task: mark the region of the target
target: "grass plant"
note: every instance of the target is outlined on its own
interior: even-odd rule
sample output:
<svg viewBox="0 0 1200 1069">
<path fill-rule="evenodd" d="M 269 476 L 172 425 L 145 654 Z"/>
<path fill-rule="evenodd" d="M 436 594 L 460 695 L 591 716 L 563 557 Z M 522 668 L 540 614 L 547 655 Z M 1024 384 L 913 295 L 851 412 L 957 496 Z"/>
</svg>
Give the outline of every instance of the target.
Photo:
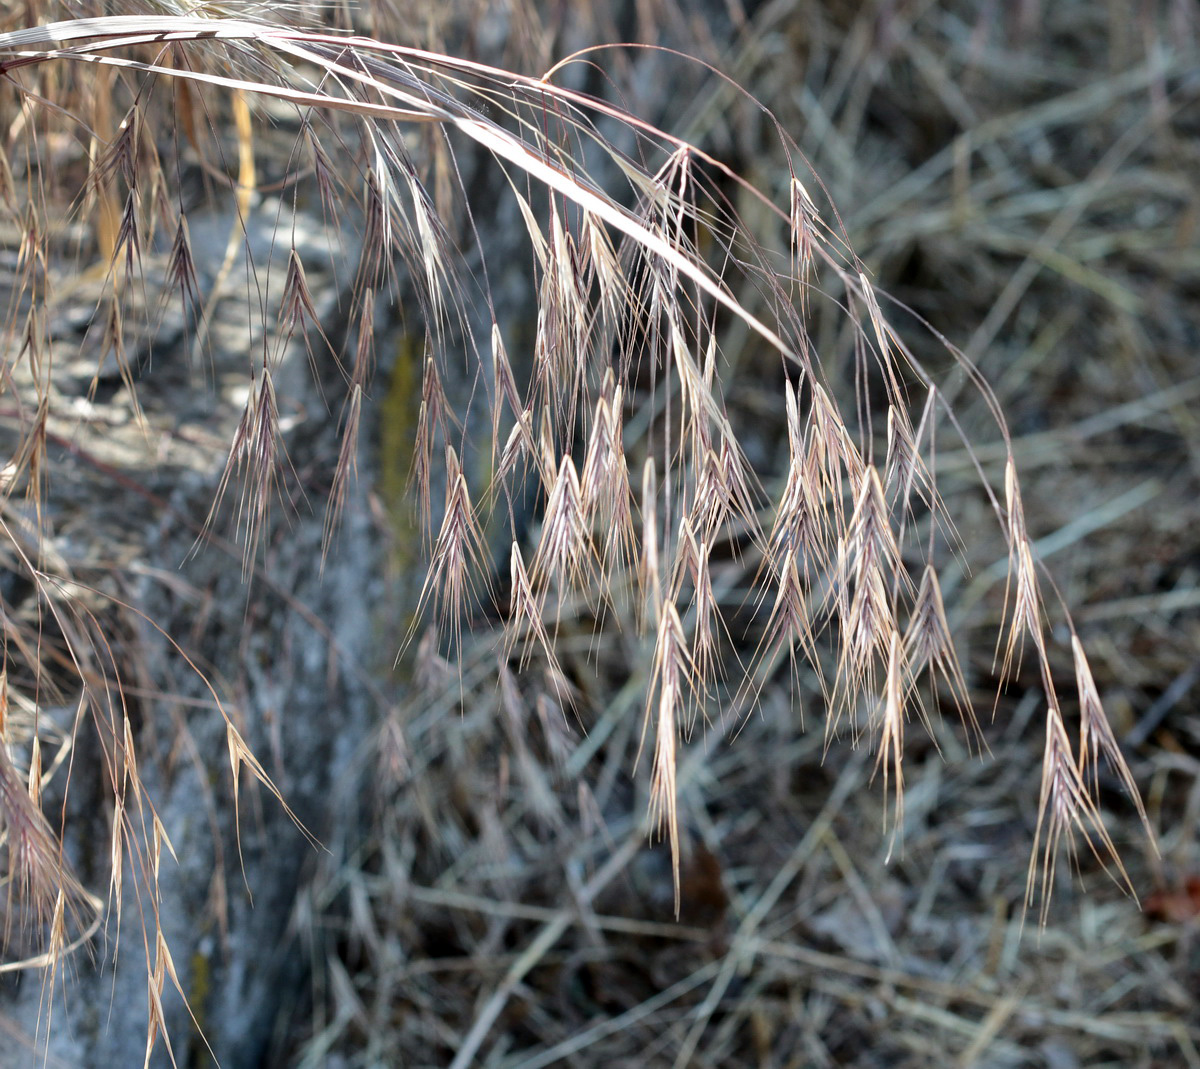
<svg viewBox="0 0 1200 1069">
<path fill-rule="evenodd" d="M 74 410 L 61 381 L 71 346 L 94 359 L 93 398 L 108 367 L 135 401 L 145 371 L 136 349 L 165 315 L 179 315 L 202 360 L 218 301 L 244 300 L 259 342 L 245 357 L 244 403 L 199 547 L 221 541 L 232 522 L 245 576 L 253 579 L 271 514 L 300 496 L 288 452 L 283 351 L 302 337 L 319 380 L 336 370 L 340 444 L 329 460 L 328 552 L 336 553 L 338 513 L 354 480 L 378 354 L 371 345 L 382 305 L 399 301 L 425 348 L 410 466 L 429 564 L 404 643 L 424 680 L 451 673 L 441 717 L 491 679 L 497 650 L 473 645 L 469 631 L 491 612 L 503 620 L 494 700 L 530 807 L 549 823 L 561 819 L 530 754 L 534 738 L 576 777 L 597 752 L 571 757 L 563 724 L 588 715 L 577 655 L 620 627 L 633 686 L 587 726 L 595 739 L 630 730 L 648 787 L 648 820 L 576 889 L 589 909 L 648 832 L 669 843 L 669 910 L 686 922 L 705 883 L 678 809 L 692 736 L 734 734 L 762 710 L 809 692 L 828 746 L 844 734 L 873 756 L 835 781 L 830 807 L 873 777 L 891 799 L 883 838 L 901 851 L 910 727 L 939 738 L 942 707 L 962 718 L 967 752 L 984 748 L 983 710 L 963 666 L 943 576 L 948 561 L 977 559 L 956 508 L 985 503 L 1007 550 L 1006 592 L 992 652 L 997 681 L 1036 676 L 1044 756 L 1024 904 L 1045 911 L 1063 843 L 1076 835 L 1121 880 L 1125 874 L 1101 814 L 1101 770 L 1120 781 L 1150 829 L 1069 609 L 1039 564 L 1004 407 L 977 366 L 982 341 L 963 352 L 929 328 L 916 344 L 892 323 L 906 310 L 874 285 L 822 183 L 771 113 L 729 81 L 721 88 L 773 132 L 787 180 L 758 185 L 703 145 L 655 126 L 589 90 L 580 72 L 620 62 L 612 49 L 579 51 L 535 76 L 365 34 L 340 11 L 162 3 L 27 26 L 10 10 L 0 40 L 0 96 L 8 139 L 0 184 L 9 235 L 3 349 L 5 464 L 0 520 L 5 568 L 31 591 L 19 604 L 5 594 L 0 801 L 7 855 L 6 933 L 29 944 L 6 968 L 59 965 L 103 923 L 145 946 L 150 989 L 148 1053 L 163 1037 L 162 999 L 177 973 L 154 909 L 159 869 L 174 849 L 138 771 L 155 757 L 131 712 L 132 681 L 110 621 L 138 609 L 76 576 L 55 532 L 55 461 L 70 444 Z M 357 255 L 339 313 L 353 346 L 330 342 L 295 231 L 279 225 L 268 264 L 251 263 L 249 293 L 226 292 L 232 263 L 250 257 L 252 220 L 268 183 L 278 199 L 323 217 Z M 536 310 L 528 346 L 506 336 L 492 296 L 507 266 L 490 259 L 477 204 L 459 158 L 474 152 L 498 171 L 527 234 Z M 107 906 L 72 873 L 42 799 L 65 792 L 83 751 L 106 786 L 111 862 Z M 226 190 L 235 222 L 214 274 L 192 247 L 191 197 L 203 185 Z M 285 801 L 214 679 L 210 714 L 224 719 L 233 790 L 253 779 Z M 454 1065 L 467 1065 L 527 973 L 517 961 L 461 1038 Z M 731 367 L 765 382 L 778 444 L 753 437 Z M 91 307 L 84 343 L 60 336 L 61 311 L 85 282 Z M 983 456 L 959 414 L 969 404 L 988 412 L 994 426 Z M 963 458 L 952 495 L 944 491 L 938 450 Z M 431 724 L 387 724 L 386 731 L 412 745 Z M 549 943 L 567 922 L 547 906 L 541 937 Z M 784 457 L 780 479 L 759 474 L 776 452 Z M 188 660 L 185 636 L 169 636 L 179 658 Z M 740 934 L 758 940 L 753 910 Z"/>
</svg>

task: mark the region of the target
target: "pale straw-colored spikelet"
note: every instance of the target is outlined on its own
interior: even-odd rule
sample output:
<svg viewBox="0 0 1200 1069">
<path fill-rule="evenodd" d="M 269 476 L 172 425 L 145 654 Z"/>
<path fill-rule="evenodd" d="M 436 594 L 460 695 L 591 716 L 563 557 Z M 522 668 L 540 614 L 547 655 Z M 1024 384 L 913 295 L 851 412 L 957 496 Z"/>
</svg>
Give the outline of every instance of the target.
<svg viewBox="0 0 1200 1069">
<path fill-rule="evenodd" d="M 429 604 L 433 605 L 436 617 L 441 624 L 450 626 L 456 633 L 468 607 L 475 602 L 475 583 L 484 555 L 485 540 L 472 504 L 470 492 L 455 451 L 451 446 L 446 448 L 447 487 L 445 509 L 440 529 L 434 544 L 428 573 L 419 598 L 418 612 Z"/>
<path fill-rule="evenodd" d="M 904 809 L 903 804 L 904 791 L 902 770 L 905 720 L 905 678 L 906 672 L 902 640 L 897 632 L 893 631 L 890 636 L 881 713 L 878 718 L 878 737 L 876 763 L 876 773 L 882 771 L 885 795 L 890 791 L 893 797 L 892 835 L 889 853 L 890 857 L 903 826 Z"/>
<path fill-rule="evenodd" d="M 657 622 L 661 611 L 662 593 L 659 561 L 657 505 L 658 484 L 655 464 L 652 457 L 648 457 L 643 465 L 641 504 L 642 542 L 638 573 L 643 625 L 648 628 L 652 622 Z"/>
<path fill-rule="evenodd" d="M 1114 735 L 1103 707 L 1084 648 L 1077 634 L 1072 633 L 1071 640 L 1080 710 L 1080 773 L 1085 783 L 1089 782 L 1094 796 L 1098 793 L 1100 761 L 1102 756 L 1124 785 L 1135 805 L 1142 823 L 1149 833 L 1150 827 L 1146 811 L 1130 770 Z"/>
<path fill-rule="evenodd" d="M 977 741 L 982 739 L 958 658 L 944 606 L 938 577 L 932 565 L 925 566 L 904 637 L 904 655 L 909 677 L 909 687 L 915 688 L 919 676 L 927 671 L 935 691 L 941 682 L 948 689 L 955 707 Z"/>
<path fill-rule="evenodd" d="M 790 201 L 790 223 L 793 264 L 793 273 L 799 286 L 799 297 L 802 312 L 807 315 L 809 288 L 813 280 L 814 252 L 817 240 L 815 223 L 818 216 L 816 208 L 807 190 L 793 174 L 789 185 Z"/>
<path fill-rule="evenodd" d="M 540 540 L 531 565 L 530 573 L 534 584 L 539 587 L 552 582 L 562 592 L 572 589 L 590 590 L 594 569 L 589 533 L 585 519 L 580 484 L 574 463 L 570 456 L 562 456 L 558 474 L 545 509 Z"/>
<path fill-rule="evenodd" d="M 854 509 L 839 551 L 837 604 L 841 614 L 842 644 L 838 670 L 839 690 L 852 712 L 855 705 L 853 694 L 861 692 L 874 693 L 875 663 L 887 660 L 891 633 L 897 629 L 890 592 L 894 583 L 907 583 L 878 471 L 872 467 L 863 472 Z"/>
<path fill-rule="evenodd" d="M 1026 906 L 1031 905 L 1039 890 L 1043 906 L 1043 920 L 1055 874 L 1057 857 L 1064 835 L 1081 822 L 1083 811 L 1090 809 L 1090 801 L 1080 781 L 1061 713 L 1057 706 L 1051 704 L 1047 710 L 1045 743 L 1037 823 L 1026 889 Z"/>
<path fill-rule="evenodd" d="M 695 667 L 691 660 L 683 627 L 677 610 L 672 602 L 664 600 L 659 617 L 639 753 L 643 750 L 650 723 L 654 723 L 654 748 L 650 786 L 650 823 L 658 835 L 668 840 L 671 849 L 676 916 L 680 907 L 680 843 L 676 781 L 678 739 L 682 724 L 689 723 L 694 715 L 694 687 Z"/>
<path fill-rule="evenodd" d="M 581 245 L 585 245 L 589 253 L 589 264 L 597 284 L 599 296 L 597 304 L 607 329 L 617 325 L 619 315 L 630 295 L 627 281 L 607 230 L 591 213 L 584 211 L 581 220 Z"/>
<path fill-rule="evenodd" d="M 615 381 L 612 370 L 608 368 L 593 412 L 592 425 L 581 478 L 581 494 L 585 525 L 588 529 L 599 532 L 601 573 L 602 581 L 611 582 L 617 572 L 631 567 L 636 558 L 636 535 L 632 511 L 632 495 L 623 441 L 623 389 Z"/>
<path fill-rule="evenodd" d="M 1011 455 L 1006 462 L 1005 483 L 1007 515 L 1007 534 L 1010 556 L 1009 578 L 1006 586 L 1005 605 L 1008 632 L 1002 638 L 1004 649 L 1000 673 L 1004 678 L 1019 669 L 1024 638 L 1028 636 L 1034 642 L 1041 667 L 1046 662 L 1041 602 L 1032 547 L 1027 531 L 1014 462 Z"/>
<path fill-rule="evenodd" d="M 531 645 L 535 643 L 548 662 L 560 672 L 554 646 L 543 619 L 545 594 L 536 594 L 526 571 L 518 543 L 514 542 L 511 549 L 510 568 L 510 626 L 507 633 L 507 642 L 512 643 L 523 637 L 525 641 L 520 658 L 520 666 L 524 668 L 529 658 Z"/>
</svg>

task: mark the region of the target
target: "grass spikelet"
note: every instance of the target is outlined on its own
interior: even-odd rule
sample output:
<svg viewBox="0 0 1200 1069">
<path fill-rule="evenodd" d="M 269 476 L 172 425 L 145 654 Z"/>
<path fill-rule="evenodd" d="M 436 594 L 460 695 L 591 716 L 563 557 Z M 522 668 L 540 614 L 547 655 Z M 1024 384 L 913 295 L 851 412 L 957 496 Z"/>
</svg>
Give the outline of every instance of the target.
<svg viewBox="0 0 1200 1069">
<path fill-rule="evenodd" d="M 580 490 L 585 526 L 601 532 L 600 557 L 601 575 L 611 577 L 622 568 L 629 568 L 636 558 L 636 535 L 633 521 L 628 470 L 623 441 L 623 393 L 610 368 L 606 373 L 594 410 L 589 441 L 583 468 Z"/>
<path fill-rule="evenodd" d="M 614 326 L 629 297 L 628 284 L 611 240 L 605 227 L 589 212 L 584 211 L 581 220 L 581 245 L 588 250 L 588 261 L 599 292 L 598 306 L 606 328 Z"/>
<path fill-rule="evenodd" d="M 878 471 L 874 467 L 865 469 L 859 487 L 856 504 L 839 553 L 837 602 L 841 611 L 842 641 L 838 670 L 839 710 L 843 705 L 853 711 L 857 693 L 873 694 L 875 690 L 875 665 L 889 662 L 891 637 L 897 628 L 889 590 L 892 583 L 906 584 L 909 580 L 902 565 Z"/>
<path fill-rule="evenodd" d="M 22 925 L 49 934 L 54 920 L 64 902 L 69 904 L 78 922 L 80 909 L 89 898 L 76 879 L 68 870 L 57 839 L 12 761 L 6 744 L 0 743 L 0 833 L 7 854 L 4 944 L 8 945 L 13 935 L 12 926 L 14 918 L 23 917 Z"/>
<path fill-rule="evenodd" d="M 696 690 L 702 696 L 707 695 L 716 678 L 717 662 L 716 629 L 719 623 L 718 611 L 709 568 L 709 548 L 703 539 L 697 539 L 688 516 L 681 518 L 678 547 L 676 552 L 672 599 L 678 603 L 685 583 L 690 583 L 692 592 L 691 612 L 688 617 L 692 630 L 692 661 L 696 669 Z"/>
<path fill-rule="evenodd" d="M 206 524 L 208 528 L 214 523 L 219 506 L 234 478 L 241 482 L 235 514 L 235 524 L 243 545 L 243 573 L 248 574 L 257 551 L 260 537 L 264 529 L 280 475 L 281 459 L 284 455 L 275 390 L 270 371 L 265 366 L 249 391 Z"/>
<path fill-rule="evenodd" d="M 903 349 L 903 343 L 897 338 L 893 329 L 883 316 L 874 288 L 864 274 L 860 272 L 858 278 L 860 286 L 859 290 L 867 306 L 869 316 L 878 347 L 877 356 L 877 364 L 884 378 L 887 394 L 893 406 L 900 404 L 904 399 L 904 392 L 899 382 L 897 374 L 896 352 Z"/>
<path fill-rule="evenodd" d="M 798 284 L 798 297 L 803 312 L 807 316 L 809 293 L 809 288 L 813 281 L 817 222 L 819 215 L 810 195 L 802 183 L 793 175 L 789 184 L 790 202 L 791 241 L 794 277 Z"/>
<path fill-rule="evenodd" d="M 413 448 L 413 464 L 411 481 L 419 506 L 418 514 L 423 522 L 423 534 L 426 540 L 431 540 L 432 505 L 431 500 L 433 473 L 433 448 L 434 428 L 427 403 L 423 399 L 419 404 L 415 427 L 415 434 Z"/>
<path fill-rule="evenodd" d="M 501 485 L 507 484 L 522 467 L 523 460 L 530 460 L 535 463 L 543 484 L 548 486 L 553 484 L 552 468 L 547 472 L 545 452 L 537 446 L 533 438 L 532 409 L 527 409 L 520 411 L 501 452 L 496 468 L 496 481 Z"/>
<path fill-rule="evenodd" d="M 696 533 L 712 545 L 724 534 L 746 534 L 756 539 L 760 532 L 754 492 L 745 460 L 733 439 L 722 434 L 719 444 L 704 449 L 697 465 L 699 472 L 695 487 L 692 511 Z"/>
<path fill-rule="evenodd" d="M 337 358 L 337 350 L 325 333 L 308 282 L 302 258 L 293 244 L 289 249 L 280 313 L 281 317 L 280 348 L 298 333 L 304 342 L 315 377 L 320 377 L 313 342 L 314 335 L 323 341 L 325 351 Z M 179 257 L 185 264 L 176 270 L 182 276 L 177 284 L 186 297 L 191 291 L 195 277 L 188 246 L 185 224 L 185 218 L 181 216 L 176 242 Z M 372 291 L 368 290 L 364 296 L 372 298 L 363 302 L 360 324 L 370 324 L 374 305 Z M 177 259 L 173 250 L 172 263 Z"/>
<path fill-rule="evenodd" d="M 681 849 L 678 821 L 677 772 L 677 745 L 682 723 L 690 722 L 694 714 L 691 699 L 694 695 L 695 667 L 689 655 L 685 633 L 678 612 L 673 603 L 665 601 L 659 618 L 639 753 L 644 749 L 646 736 L 652 721 L 656 727 L 650 787 L 650 822 L 658 837 L 667 839 L 671 851 L 675 912 L 678 919 L 681 903 L 680 863 Z"/>
<path fill-rule="evenodd" d="M 431 602 L 439 627 L 450 630 L 457 644 L 460 638 L 461 623 L 469 607 L 476 603 L 476 577 L 480 572 L 484 555 L 485 540 L 472 504 L 469 489 L 454 448 L 446 447 L 446 504 L 439 532 L 434 544 L 428 573 L 418 601 L 417 617 Z"/>
<path fill-rule="evenodd" d="M 912 425 L 906 413 L 894 405 L 889 405 L 887 420 L 887 456 L 883 481 L 885 488 L 892 492 L 902 515 L 907 516 L 910 500 L 914 487 L 919 486 L 923 491 L 930 482 L 927 471 L 917 449 Z"/>
<path fill-rule="evenodd" d="M 774 579 L 775 597 L 754 661 L 757 669 L 742 687 L 736 706 L 753 709 L 758 695 L 749 688 L 764 685 L 776 663 L 786 652 L 791 668 L 791 677 L 798 690 L 800 677 L 797 649 L 801 651 L 809 664 L 819 668 L 820 658 L 810 611 L 810 592 L 806 580 L 802 577 L 797 555 L 793 552 L 779 561 Z M 816 676 L 828 700 L 823 674 L 818 671 Z"/>
<path fill-rule="evenodd" d="M 809 441 L 810 459 L 808 473 L 815 483 L 811 491 L 819 502 L 828 502 L 830 528 L 836 541 L 843 536 L 846 525 L 844 509 L 844 471 L 848 476 L 852 487 L 861 488 L 860 476 L 863 466 L 859 451 L 850 438 L 836 406 L 826 390 L 818 382 L 811 385 L 812 398 L 809 413 Z"/>
<path fill-rule="evenodd" d="M 546 507 L 541 536 L 531 567 L 531 577 L 536 588 L 552 583 L 564 594 L 570 589 L 589 589 L 594 571 L 588 527 L 585 518 L 580 484 L 573 460 L 568 456 L 564 456 Z"/>
<path fill-rule="evenodd" d="M 903 828 L 903 779 L 902 762 L 904 742 L 905 710 L 905 681 L 906 669 L 902 642 L 898 632 L 892 631 L 889 644 L 882 713 L 879 719 L 879 734 L 876 764 L 876 774 L 882 769 L 885 795 L 891 790 L 893 799 L 891 840 L 888 853 L 890 859 Z"/>
<path fill-rule="evenodd" d="M 203 303 L 200 293 L 200 283 L 192 251 L 188 223 L 185 215 L 181 214 L 178 219 L 171 250 L 166 269 L 166 276 L 173 288 L 178 294 L 186 315 L 196 315 L 203 309 Z M 164 288 L 163 299 L 165 305 L 169 291 Z M 290 306 L 285 301 L 285 310 Z M 292 319 L 293 329 L 296 319 Z"/>
<path fill-rule="evenodd" d="M 364 392 L 363 383 L 354 382 L 344 403 L 341 418 L 339 453 L 335 468 L 327 508 L 322 543 L 322 567 L 325 561 L 339 521 L 343 513 L 351 480 L 358 479 L 358 450 Z"/>
<path fill-rule="evenodd" d="M 1072 754 L 1070 743 L 1059 709 L 1052 705 L 1047 709 L 1045 746 L 1037 821 L 1026 891 L 1026 909 L 1039 897 L 1041 921 L 1045 925 L 1049 900 L 1055 877 L 1057 858 L 1064 840 L 1070 843 L 1069 832 L 1076 827 L 1092 846 L 1091 830 L 1095 828 L 1101 841 L 1111 851 L 1112 845 L 1081 779 Z"/>
<path fill-rule="evenodd" d="M 815 467 L 819 455 L 806 447 L 805 433 L 800 422 L 795 393 L 790 383 L 785 386 L 789 441 L 789 464 L 782 496 L 768 541 L 769 559 L 778 573 L 783 574 L 794 565 L 807 581 L 811 574 L 810 569 L 824 570 L 830 555 L 825 486 L 820 473 Z"/>
<path fill-rule="evenodd" d="M 904 657 L 913 685 L 921 673 L 928 670 L 935 689 L 940 679 L 949 691 L 954 704 L 970 735 L 982 744 L 982 737 L 965 682 L 946 615 L 937 574 L 932 566 L 927 565 L 921 579 L 904 638 Z"/>
<path fill-rule="evenodd" d="M 241 775 L 243 769 L 249 772 L 252 778 L 272 795 L 295 825 L 312 845 L 317 846 L 318 842 L 299 820 L 284 800 L 282 794 L 232 721 L 225 719 L 226 747 L 232 775 L 232 790 L 235 815 L 239 812 Z M 240 826 L 240 817 L 235 824 L 238 829 L 238 850 L 241 857 Z"/>
<path fill-rule="evenodd" d="M 1041 667 L 1046 662 L 1041 603 L 1032 546 L 1028 537 L 1014 463 L 1010 455 L 1006 463 L 1005 480 L 1010 568 L 1005 597 L 1006 634 L 1003 638 L 1004 650 L 1001 665 L 1001 676 L 1006 679 L 1019 670 L 1024 639 L 1027 635 L 1034 642 Z"/>
<path fill-rule="evenodd" d="M 717 629 L 721 622 L 711 579 L 709 547 L 702 538 L 697 544 L 695 555 L 696 563 L 692 580 L 693 590 L 694 633 L 693 638 L 692 658 L 696 667 L 697 687 L 702 696 L 708 694 L 715 683 L 718 669 Z"/>
<path fill-rule="evenodd" d="M 655 624 L 661 615 L 662 593 L 659 565 L 657 503 L 658 484 L 655 464 L 653 458 L 648 457 L 643 465 L 641 504 L 642 542 L 638 573 L 642 612 L 641 618 L 647 628 L 652 620 Z"/>
<path fill-rule="evenodd" d="M 521 417 L 525 410 L 499 325 L 493 320 L 490 334 L 494 387 L 494 397 L 492 405 L 492 429 L 493 467 L 496 466 L 495 450 L 499 448 L 501 440 L 501 420 L 503 412 L 502 400 L 506 402 L 512 415 L 517 421 L 518 428 L 525 430 Z"/>
<path fill-rule="evenodd" d="M 1090 780 L 1093 796 L 1098 795 L 1100 762 L 1102 756 L 1127 790 L 1137 810 L 1140 819 L 1148 835 L 1153 839 L 1148 817 L 1131 772 L 1117 742 L 1104 710 L 1083 645 L 1077 634 L 1072 633 L 1071 640 L 1080 710 L 1080 777 L 1086 783 Z"/>
<path fill-rule="evenodd" d="M 522 633 L 534 641 L 558 676 L 562 675 L 553 644 L 544 624 L 544 594 L 540 597 L 535 594 L 525 568 L 518 543 L 514 542 L 512 546 L 510 564 L 511 588 L 509 641 L 515 641 Z M 521 667 L 525 667 L 529 654 L 528 640 L 520 658 Z"/>
</svg>

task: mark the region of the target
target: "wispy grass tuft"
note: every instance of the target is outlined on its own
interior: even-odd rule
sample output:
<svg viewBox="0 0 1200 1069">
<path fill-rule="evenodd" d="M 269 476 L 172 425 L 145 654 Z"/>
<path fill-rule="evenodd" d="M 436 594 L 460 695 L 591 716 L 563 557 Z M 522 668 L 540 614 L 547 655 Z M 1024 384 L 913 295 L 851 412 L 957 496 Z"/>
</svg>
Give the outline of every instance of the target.
<svg viewBox="0 0 1200 1069">
<path fill-rule="evenodd" d="M 148 112 L 173 93 L 175 143 L 186 142 L 234 192 L 233 251 L 246 241 L 264 115 L 289 114 L 296 138 L 285 186 L 310 176 L 327 217 L 360 220 L 361 254 L 344 314 L 359 338 L 354 354 L 329 352 L 294 236 L 275 234 L 287 257 L 282 316 L 248 360 L 245 402 L 208 524 L 221 522 L 220 498 L 237 487 L 234 520 L 250 573 L 272 508 L 291 485 L 275 353 L 290 336 L 304 334 L 312 362 L 335 361 L 349 392 L 340 413 L 341 447 L 331 462 L 331 530 L 351 479 L 373 371 L 375 307 L 411 289 L 428 344 L 413 451 L 413 484 L 429 536 L 429 570 L 417 606 L 442 636 L 422 643 L 424 664 L 462 648 L 461 632 L 506 571 L 512 668 L 544 664 L 557 702 L 571 689 L 555 650 L 566 608 L 574 600 L 646 634 L 642 743 L 654 736 L 648 777 L 651 825 L 671 846 L 674 912 L 682 909 L 679 752 L 721 689 L 721 647 L 737 621 L 757 653 L 731 683 L 738 715 L 747 716 L 785 663 L 816 678 L 830 737 L 843 725 L 873 748 L 885 790 L 894 794 L 892 835 L 901 848 L 904 739 L 914 718 L 929 728 L 943 687 L 977 746 L 979 732 L 937 570 L 958 545 L 952 508 L 936 487 L 935 426 L 960 434 L 953 390 L 906 345 L 832 211 L 810 196 L 797 146 L 778 133 L 794 171 L 779 203 L 704 150 L 567 84 L 560 68 L 541 78 L 347 32 L 245 16 L 234 5 L 186 14 L 162 3 L 156 13 L 78 19 L 0 32 L 0 70 L 28 128 L 17 164 L 0 176 L 18 243 L 0 374 L 19 411 L 2 508 L 28 516 L 23 561 L 31 575 L 46 567 L 47 422 L 56 412 L 46 331 L 56 206 L 84 197 L 92 256 L 108 283 L 97 311 L 106 350 L 134 395 L 124 316 L 131 293 L 152 287 L 151 250 L 164 249 L 162 300 L 178 300 L 203 340 L 229 264 L 202 298 L 177 162 L 151 136 Z M 1001 677 L 1015 676 L 1027 651 L 1045 687 L 1046 750 L 1028 902 L 1046 906 L 1061 842 L 1076 827 L 1105 858 L 1115 857 L 1097 808 L 1101 757 L 1137 797 L 1065 608 L 1082 718 L 1072 737 L 1054 684 L 1058 657 L 1007 429 L 991 389 L 964 354 L 945 351 L 994 416 L 1006 459 L 1000 488 L 973 462 L 1009 551 L 1008 611 L 996 645 Z M 9 914 L 25 908 L 49 931 L 47 954 L 57 960 L 69 945 L 61 918 L 84 894 L 66 871 L 34 790 L 47 740 L 37 730 L 0 739 L 0 795 L 9 861 Z M 483 150 L 506 176 L 530 240 L 537 306 L 529 360 L 520 360 L 489 310 L 489 281 L 501 272 L 484 247 L 472 274 L 457 252 L 475 212 L 452 162 L 465 143 Z M 725 377 L 731 336 L 772 352 L 781 385 L 773 397 L 788 431 L 782 486 L 763 485 L 730 409 L 738 383 Z M 70 730 L 99 732 L 114 800 L 113 896 L 119 907 L 124 856 L 143 856 L 144 890 L 154 894 L 161 837 L 137 843 L 143 825 L 125 823 L 138 791 L 133 735 L 114 726 L 121 681 L 115 678 L 106 713 L 91 703 Z M 74 191 L 50 173 L 46 132 L 76 121 L 89 133 L 89 162 Z M 47 671 L 28 630 L 4 616 L 5 639 L 31 693 Z M 514 519 L 527 496 L 537 500 L 531 556 L 513 530 L 502 566 L 493 559 L 493 523 Z M 468 411 L 454 411 L 447 352 L 457 339 L 476 361 Z M 153 915 L 146 944 L 154 1008 L 175 969 Z M 269 786 L 267 774 L 231 720 L 227 725 L 235 797 L 242 769 Z M 812 319 L 835 310 L 850 344 L 822 354 Z M 757 579 L 749 593 L 719 579 L 728 560 L 750 561 Z M 59 621 L 80 694 L 91 693 L 80 646 Z M 525 730 L 509 665 L 500 672 L 514 735 Z M 488 448 L 474 451 L 466 429 L 475 418 L 491 430 Z M 56 604 L 76 600 L 64 577 L 43 596 Z M 163 1016 L 156 1008 L 147 1047 L 155 1046 Z M 201 127 L 228 124 L 207 147 Z M 446 187 L 466 206 L 445 208 Z M 530 771 L 530 794 L 547 793 Z"/>
</svg>

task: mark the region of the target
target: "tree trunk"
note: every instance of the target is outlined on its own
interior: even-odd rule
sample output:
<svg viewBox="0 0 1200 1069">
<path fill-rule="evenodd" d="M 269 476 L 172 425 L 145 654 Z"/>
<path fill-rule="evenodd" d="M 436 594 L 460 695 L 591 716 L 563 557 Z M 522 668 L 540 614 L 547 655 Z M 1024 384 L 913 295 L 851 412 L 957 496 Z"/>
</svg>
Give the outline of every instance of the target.
<svg viewBox="0 0 1200 1069">
<path fill-rule="evenodd" d="M 257 562 L 248 576 L 230 535 L 238 487 L 230 487 L 211 539 L 199 536 L 199 526 L 215 497 L 239 408 L 237 389 L 248 384 L 247 357 L 263 345 L 246 330 L 245 278 L 231 277 L 214 321 L 212 374 L 186 370 L 184 352 L 158 341 L 153 370 L 137 387 L 151 432 L 126 436 L 143 450 L 115 471 L 103 440 L 84 437 L 70 458 L 60 449 L 52 490 L 65 524 L 79 533 L 78 556 L 112 559 L 123 546 L 126 567 L 105 572 L 97 582 L 134 609 L 104 614 L 118 621 L 125 680 L 137 680 L 127 697 L 141 780 L 175 852 L 163 848 L 156 906 L 136 860 L 126 864 L 120 921 L 112 902 L 92 954 L 77 952 L 59 973 L 51 998 L 36 970 L 4 976 L 0 1002 L 8 1025 L 0 1034 L 0 1065 L 28 1064 L 45 1043 L 50 1063 L 97 1069 L 142 1064 L 148 1033 L 147 960 L 155 960 L 155 911 L 191 1013 L 167 976 L 162 995 L 165 1022 L 177 1065 L 261 1066 L 281 1008 L 303 998 L 306 966 L 289 926 L 298 888 L 318 853 L 296 822 L 324 844 L 344 834 L 356 811 L 353 783 L 373 722 L 377 691 L 371 677 L 395 650 L 395 635 L 379 642 L 374 617 L 381 595 L 381 549 L 366 508 L 371 459 L 363 455 L 329 554 L 322 569 L 328 487 L 339 451 L 337 375 L 315 383 L 301 342 L 292 342 L 276 376 L 290 470 L 285 472 L 292 505 L 276 502 L 265 525 Z M 103 894 L 108 873 L 113 794 L 105 776 L 99 737 L 86 720 L 78 739 L 63 818 L 65 853 L 89 890 Z M 226 724 L 202 675 L 209 679 L 228 714 L 297 820 L 243 766 L 236 810 Z M 328 315 L 335 305 L 332 275 L 325 275 L 322 305 Z M 159 1040 L 152 1064 L 170 1064 L 165 1043 Z M 205 224 L 191 220 L 197 246 L 203 246 Z M 120 386 L 111 400 L 114 410 L 129 404 Z M 231 221 L 209 224 L 223 241 Z M 236 385 L 214 394 L 212 380 Z M 143 811 L 136 827 L 151 827 Z"/>
</svg>

